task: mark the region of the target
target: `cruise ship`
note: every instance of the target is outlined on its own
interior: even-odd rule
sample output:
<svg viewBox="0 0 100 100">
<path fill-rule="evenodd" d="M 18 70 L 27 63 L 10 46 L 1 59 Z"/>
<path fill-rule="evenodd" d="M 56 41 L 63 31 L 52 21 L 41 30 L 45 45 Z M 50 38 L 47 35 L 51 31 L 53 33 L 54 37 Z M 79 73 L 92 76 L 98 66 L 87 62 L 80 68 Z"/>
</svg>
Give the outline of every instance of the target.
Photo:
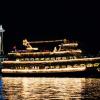
<svg viewBox="0 0 100 100">
<path fill-rule="evenodd" d="M 14 48 L 14 51 L 9 52 L 8 55 L 8 59 L 5 60 L 0 63 L 3 65 L 3 68 L 1 69 L 2 75 L 15 75 L 15 76 L 19 75 L 26 76 L 24 75 L 31 76 L 29 75 L 36 76 L 68 76 L 81 76 L 81 75 L 85 76 L 90 74 L 93 75 L 98 73 L 100 69 L 99 67 L 100 65 L 100 57 L 90 57 L 82 56 L 82 50 L 80 49 L 78 49 L 78 42 L 70 42 L 70 41 L 66 39 L 60 40 L 40 41 L 32 41 L 30 42 L 26 39 L 23 40 L 23 45 L 27 48 L 24 50 L 16 50 L 16 48 Z M 32 47 L 32 42 L 33 44 L 44 43 L 48 43 L 48 45 L 52 42 L 54 42 L 58 44 L 57 46 L 54 46 L 53 50 L 39 50 L 39 48 L 37 47 Z"/>
</svg>

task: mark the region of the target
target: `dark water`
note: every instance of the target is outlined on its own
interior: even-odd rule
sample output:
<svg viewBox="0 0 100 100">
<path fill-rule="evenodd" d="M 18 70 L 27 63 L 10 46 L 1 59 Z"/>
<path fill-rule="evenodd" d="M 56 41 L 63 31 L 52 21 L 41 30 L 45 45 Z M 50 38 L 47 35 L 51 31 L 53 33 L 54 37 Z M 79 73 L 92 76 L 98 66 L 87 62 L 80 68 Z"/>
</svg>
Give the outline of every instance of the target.
<svg viewBox="0 0 100 100">
<path fill-rule="evenodd" d="M 0 100 L 4 99 L 5 100 L 84 100 L 100 100 L 100 79 L 98 78 L 49 78 L 41 77 L 43 78 L 31 77 L 1 77 L 0 82 Z"/>
</svg>

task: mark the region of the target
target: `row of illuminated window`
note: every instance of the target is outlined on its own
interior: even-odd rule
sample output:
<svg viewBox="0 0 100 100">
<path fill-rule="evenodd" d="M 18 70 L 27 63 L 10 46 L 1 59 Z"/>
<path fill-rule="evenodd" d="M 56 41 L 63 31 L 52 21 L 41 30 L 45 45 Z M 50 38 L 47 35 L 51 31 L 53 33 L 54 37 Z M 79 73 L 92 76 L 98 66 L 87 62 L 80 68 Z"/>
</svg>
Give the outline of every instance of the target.
<svg viewBox="0 0 100 100">
<path fill-rule="evenodd" d="M 20 66 L 10 67 L 13 69 L 53 69 L 66 68 L 76 68 L 89 67 L 99 67 L 100 63 L 88 63 L 86 64 L 81 64 L 67 65 L 62 65 L 48 66 L 24 66 L 26 65 L 22 66 Z"/>
<path fill-rule="evenodd" d="M 18 60 L 23 61 L 42 61 L 55 60 L 65 60 L 72 59 L 76 59 L 76 56 L 70 56 L 66 57 L 55 57 L 43 58 L 21 58 Z M 16 61 L 18 59 L 17 57 Z"/>
</svg>

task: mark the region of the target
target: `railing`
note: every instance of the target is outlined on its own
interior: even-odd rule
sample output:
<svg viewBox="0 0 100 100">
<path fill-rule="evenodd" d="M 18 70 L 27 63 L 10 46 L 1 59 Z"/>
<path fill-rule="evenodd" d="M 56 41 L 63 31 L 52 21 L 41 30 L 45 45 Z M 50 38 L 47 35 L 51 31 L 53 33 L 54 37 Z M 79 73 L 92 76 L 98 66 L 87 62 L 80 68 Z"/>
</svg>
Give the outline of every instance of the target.
<svg viewBox="0 0 100 100">
<path fill-rule="evenodd" d="M 58 42 L 63 42 L 65 40 L 52 40 L 48 41 L 32 41 L 28 43 L 35 43 L 33 44 L 38 43 L 45 43 Z"/>
</svg>

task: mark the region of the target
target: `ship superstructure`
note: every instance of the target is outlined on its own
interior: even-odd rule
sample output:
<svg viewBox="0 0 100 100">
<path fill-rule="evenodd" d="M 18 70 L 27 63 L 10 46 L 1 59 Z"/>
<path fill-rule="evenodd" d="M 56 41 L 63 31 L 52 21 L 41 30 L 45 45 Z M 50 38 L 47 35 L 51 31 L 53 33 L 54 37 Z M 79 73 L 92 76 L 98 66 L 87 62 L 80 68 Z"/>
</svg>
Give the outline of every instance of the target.
<svg viewBox="0 0 100 100">
<path fill-rule="evenodd" d="M 2 62 L 2 63 L 4 67 L 2 70 L 2 73 L 15 74 L 20 74 L 24 73 L 29 74 L 47 74 L 54 73 L 52 74 L 60 73 L 64 73 L 66 74 L 72 72 L 70 73 L 82 72 L 89 71 L 87 70 L 94 71 L 92 70 L 98 71 L 100 63 L 100 57 L 96 57 L 90 58 L 82 57 L 82 52 L 79 48 L 78 50 L 78 43 L 76 42 L 69 42 L 69 40 L 65 39 L 64 40 L 40 41 L 30 42 L 26 39 L 23 40 L 23 45 L 26 46 L 26 50 L 16 50 L 9 53 L 8 54 L 8 60 Z M 35 48 L 31 46 L 31 43 L 47 43 L 50 42 L 60 42 L 58 46 L 57 47 L 56 45 L 52 51 L 48 50 L 40 51 L 36 46 Z"/>
</svg>

